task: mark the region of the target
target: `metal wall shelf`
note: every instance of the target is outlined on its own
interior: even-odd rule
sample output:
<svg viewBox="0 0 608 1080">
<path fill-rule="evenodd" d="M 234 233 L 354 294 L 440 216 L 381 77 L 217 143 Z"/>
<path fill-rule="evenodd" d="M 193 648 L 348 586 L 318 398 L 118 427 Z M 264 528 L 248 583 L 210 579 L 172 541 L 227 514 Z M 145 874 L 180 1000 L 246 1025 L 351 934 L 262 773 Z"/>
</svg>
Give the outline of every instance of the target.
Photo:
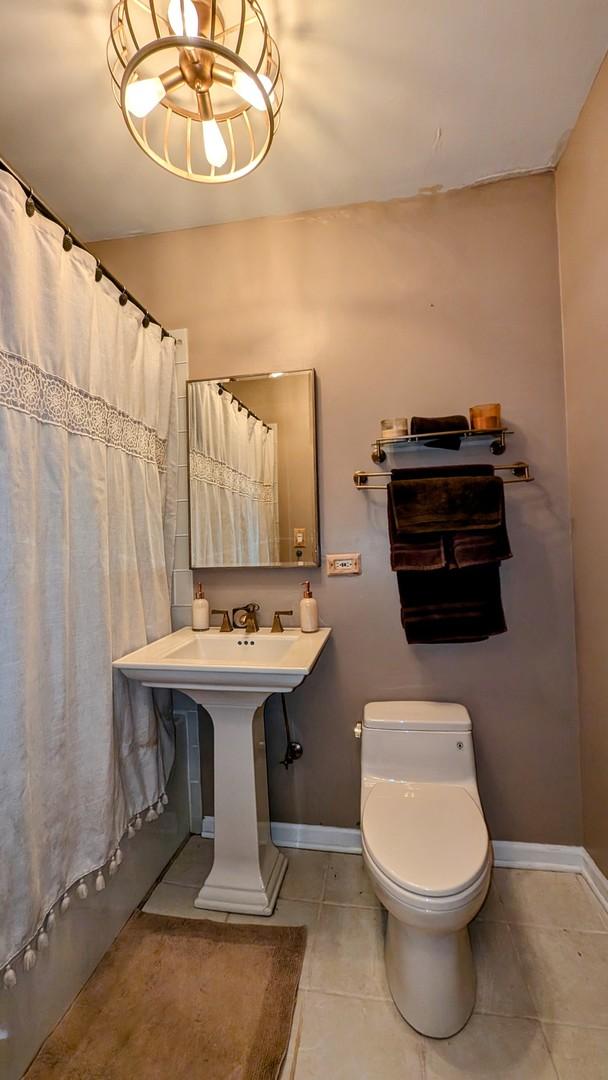
<svg viewBox="0 0 608 1080">
<path fill-rule="evenodd" d="M 431 440 L 453 436 L 457 436 L 464 440 L 489 441 L 491 454 L 502 455 L 506 448 L 506 437 L 514 432 L 506 428 L 500 428 L 491 430 L 469 429 L 425 433 L 423 434 L 412 434 L 389 438 L 379 438 L 372 443 L 372 461 L 377 464 L 384 462 L 388 452 L 406 450 L 421 444 L 426 445 Z"/>
</svg>

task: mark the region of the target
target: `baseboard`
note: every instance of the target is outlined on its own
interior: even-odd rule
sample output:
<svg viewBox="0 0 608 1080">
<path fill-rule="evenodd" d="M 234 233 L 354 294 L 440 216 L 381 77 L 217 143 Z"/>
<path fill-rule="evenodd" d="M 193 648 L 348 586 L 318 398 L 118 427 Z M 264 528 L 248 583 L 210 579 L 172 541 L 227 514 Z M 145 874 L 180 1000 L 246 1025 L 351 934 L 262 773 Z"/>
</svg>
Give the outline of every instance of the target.
<svg viewBox="0 0 608 1080">
<path fill-rule="evenodd" d="M 608 907 L 608 882 L 583 847 L 504 841 L 493 841 L 494 865 L 501 867 L 582 873 L 600 900 Z M 271 822 L 271 831 L 274 842 L 281 847 L 331 851 L 357 854 L 361 852 L 360 829 L 279 822 Z M 203 820 L 202 836 L 214 837 L 214 817 L 206 816 Z"/>
<path fill-rule="evenodd" d="M 602 872 L 587 851 L 583 849 L 582 860 L 582 867 L 581 872 L 587 883 L 595 895 L 606 911 L 608 911 L 608 879 Z"/>
<path fill-rule="evenodd" d="M 494 864 L 499 867 L 574 872 L 582 873 L 584 848 L 575 846 L 502 841 L 493 841 L 494 855 Z"/>
<path fill-rule="evenodd" d="M 273 841 L 280 847 L 322 850 L 355 854 L 361 854 L 361 841 L 359 829 L 277 822 L 271 822 L 271 832 Z M 206 815 L 203 820 L 202 837 L 214 837 L 214 818 Z"/>
</svg>

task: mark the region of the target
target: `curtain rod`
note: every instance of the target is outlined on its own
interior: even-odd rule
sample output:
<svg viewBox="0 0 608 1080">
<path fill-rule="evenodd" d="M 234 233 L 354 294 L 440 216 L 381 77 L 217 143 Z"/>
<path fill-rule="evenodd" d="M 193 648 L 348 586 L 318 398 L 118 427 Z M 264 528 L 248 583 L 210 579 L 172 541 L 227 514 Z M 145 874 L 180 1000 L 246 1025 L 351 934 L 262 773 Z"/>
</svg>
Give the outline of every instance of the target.
<svg viewBox="0 0 608 1080">
<path fill-rule="evenodd" d="M 250 418 L 252 417 L 259 422 L 270 431 L 271 429 L 269 425 L 264 421 L 237 396 L 220 382 L 218 382 L 217 387 L 218 393 L 220 396 L 225 392 L 231 395 L 232 402 L 236 401 L 240 411 L 244 408 Z"/>
<path fill-rule="evenodd" d="M 165 337 L 174 337 L 147 310 L 95 255 L 72 231 L 69 227 L 48 205 L 17 172 L 6 160 L 0 157 L 0 169 L 8 173 L 18 182 L 26 195 L 26 208 L 31 217 L 35 208 L 44 216 L 58 225 L 64 232 L 64 247 L 67 251 L 74 245 L 88 253 L 95 259 L 97 266 L 97 272 L 111 281 L 120 292 L 120 303 L 124 306 L 129 301 L 141 311 L 144 316 L 143 324 L 146 328 L 151 322 L 159 326 L 161 330 L 161 339 Z M 32 206 L 31 213 L 27 205 Z"/>
</svg>

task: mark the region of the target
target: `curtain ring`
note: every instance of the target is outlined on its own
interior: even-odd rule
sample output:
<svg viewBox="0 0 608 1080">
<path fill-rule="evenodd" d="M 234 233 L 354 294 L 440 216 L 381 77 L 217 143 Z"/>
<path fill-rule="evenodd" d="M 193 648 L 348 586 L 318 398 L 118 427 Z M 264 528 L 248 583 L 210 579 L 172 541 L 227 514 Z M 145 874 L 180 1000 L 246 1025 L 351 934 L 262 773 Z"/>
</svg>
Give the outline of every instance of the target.
<svg viewBox="0 0 608 1080">
<path fill-rule="evenodd" d="M 243 406 L 241 402 L 239 400 L 238 403 L 238 407 L 237 405 L 238 412 L 241 412 L 243 410 Z"/>
<path fill-rule="evenodd" d="M 217 388 L 218 392 L 218 396 L 219 394 L 220 396 L 224 393 L 224 389 L 219 383 Z"/>
<path fill-rule="evenodd" d="M 64 233 L 63 242 L 63 249 L 67 252 L 71 250 L 73 246 L 73 241 L 69 230 Z"/>
<path fill-rule="evenodd" d="M 151 320 L 148 312 L 146 311 L 142 320 L 142 324 L 143 328 L 147 328 L 150 324 Z"/>
<path fill-rule="evenodd" d="M 128 295 L 126 289 L 123 287 L 122 291 L 119 297 L 119 304 L 124 307 L 128 301 Z"/>
<path fill-rule="evenodd" d="M 100 282 L 103 277 L 103 272 L 99 258 L 96 260 L 95 277 L 95 281 Z"/>
<path fill-rule="evenodd" d="M 25 208 L 27 216 L 30 217 L 34 216 L 36 208 L 31 188 L 30 187 L 25 203 Z"/>
</svg>

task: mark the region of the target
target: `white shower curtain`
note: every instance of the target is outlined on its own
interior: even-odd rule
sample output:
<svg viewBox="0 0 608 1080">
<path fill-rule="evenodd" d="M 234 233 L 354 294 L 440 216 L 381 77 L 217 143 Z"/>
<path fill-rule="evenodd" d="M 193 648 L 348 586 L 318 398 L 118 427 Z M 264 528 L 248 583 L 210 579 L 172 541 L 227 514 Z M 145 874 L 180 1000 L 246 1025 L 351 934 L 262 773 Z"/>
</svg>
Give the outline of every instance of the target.
<svg viewBox="0 0 608 1080">
<path fill-rule="evenodd" d="M 171 631 L 168 574 L 172 568 L 175 527 L 176 449 L 174 343 L 153 324 L 144 329 L 141 314 L 131 303 L 121 307 L 117 290 L 105 279 L 95 281 L 95 260 L 81 249 L 63 250 L 61 229 L 38 214 L 26 216 L 22 188 L 8 175 L 0 174 L 0 695 L 0 965 L 7 987 L 13 984 L 21 968 L 33 968 L 38 949 L 46 947 L 54 918 L 68 906 L 73 885 L 81 898 L 92 888 L 100 889 L 122 861 L 122 835 L 162 811 L 165 782 L 174 756 L 167 702 L 153 702 L 152 692 L 112 672 L 111 660 Z"/>
<path fill-rule="evenodd" d="M 189 459 L 192 565 L 197 567 L 274 565 L 279 562 L 279 538 L 276 436 L 272 428 L 248 414 L 228 392 L 218 393 L 218 383 L 193 381 L 189 386 L 188 410 L 189 422 Z"/>
</svg>

